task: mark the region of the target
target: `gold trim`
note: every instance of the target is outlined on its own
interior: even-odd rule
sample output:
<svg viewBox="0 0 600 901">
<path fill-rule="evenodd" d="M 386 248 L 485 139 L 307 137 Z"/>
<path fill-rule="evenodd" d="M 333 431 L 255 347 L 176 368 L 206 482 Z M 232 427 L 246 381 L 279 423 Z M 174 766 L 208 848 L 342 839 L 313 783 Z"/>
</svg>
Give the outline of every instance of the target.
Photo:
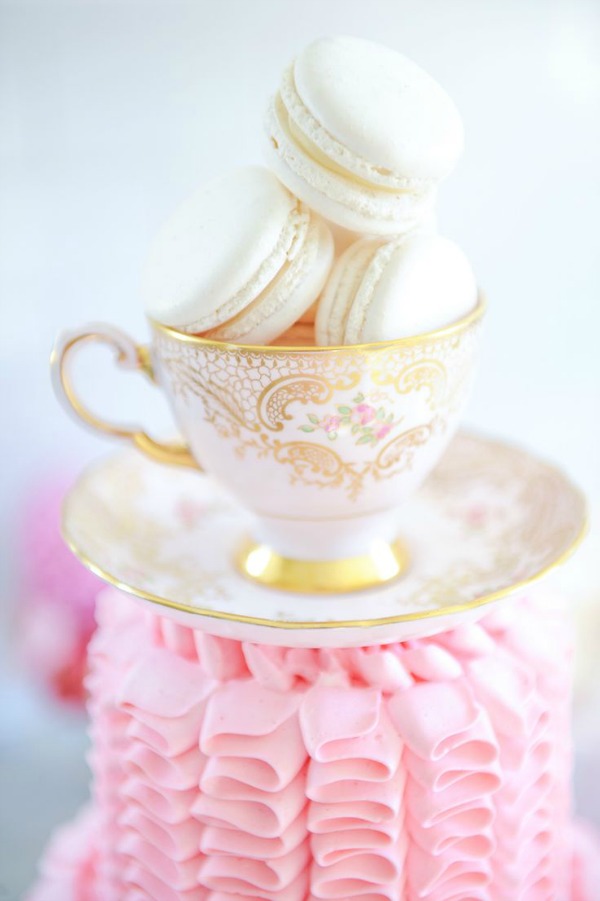
<svg viewBox="0 0 600 901">
<path fill-rule="evenodd" d="M 172 338 L 181 342 L 216 348 L 241 351 L 256 352 L 272 355 L 279 355 L 283 353 L 338 353 L 356 351 L 367 353 L 383 348 L 394 348 L 409 347 L 419 344 L 442 340 L 453 335 L 461 334 L 482 318 L 487 308 L 487 302 L 484 294 L 480 291 L 475 308 L 463 317 L 442 328 L 412 336 L 391 340 L 361 344 L 333 345 L 322 346 L 316 345 L 307 345 L 287 346 L 240 344 L 222 341 L 184 332 L 176 328 L 162 324 L 148 316 L 151 327 L 158 332 L 163 332 Z"/>
<path fill-rule="evenodd" d="M 518 580 L 500 590 L 484 595 L 466 603 L 373 619 L 364 619 L 325 621 L 284 621 L 233 613 L 180 603 L 126 584 L 98 565 L 81 550 L 69 533 L 67 525 L 69 495 L 63 505 L 61 528 L 62 537 L 73 554 L 93 573 L 112 586 L 126 593 L 161 607 L 196 616 L 288 631 L 295 630 L 366 629 L 460 614 L 479 608 L 521 591 L 542 579 L 558 567 L 564 564 L 580 545 L 587 534 L 589 523 L 585 496 L 573 483 L 569 482 L 571 488 L 581 500 L 583 512 L 578 532 L 564 550 L 551 562 L 526 579 Z M 560 477 L 567 479 L 559 468 L 551 466 Z M 511 442 L 496 442 L 505 447 L 516 447 Z"/>
<path fill-rule="evenodd" d="M 75 349 L 88 344 L 99 343 L 108 345 L 115 353 L 118 365 L 143 373 L 152 383 L 156 384 L 149 347 L 137 344 L 124 333 L 112 329 L 103 331 L 99 327 L 80 330 L 71 335 L 64 343 L 57 344 L 51 352 L 50 364 L 65 399 L 78 418 L 95 430 L 113 437 L 128 440 L 149 458 L 160 463 L 201 469 L 184 442 L 158 442 L 141 429 L 119 426 L 95 415 L 80 399 L 74 388 L 68 369 L 68 359 Z"/>
<path fill-rule="evenodd" d="M 323 560 L 301 560 L 284 557 L 265 545 L 246 538 L 235 558 L 235 565 L 243 576 L 258 584 L 285 591 L 306 594 L 334 594 L 354 592 L 386 584 L 400 576 L 408 567 L 409 556 L 405 546 L 399 539 L 391 543 L 382 540 L 372 542 L 369 553 L 350 558 Z"/>
<path fill-rule="evenodd" d="M 480 597 L 469 603 L 375 619 L 327 621 L 296 621 L 274 620 L 213 610 L 179 603 L 125 584 L 95 564 L 81 552 L 69 537 L 63 521 L 61 533 L 68 547 L 89 570 L 112 586 L 126 593 L 166 608 L 198 616 L 284 630 L 297 630 L 301 629 L 318 630 L 353 628 L 370 628 L 463 613 L 491 603 L 525 588 L 538 581 L 567 560 L 580 544 L 588 531 L 588 522 L 586 518 L 580 532 L 569 547 L 550 564 L 528 579 L 516 582 L 502 590 Z"/>
</svg>

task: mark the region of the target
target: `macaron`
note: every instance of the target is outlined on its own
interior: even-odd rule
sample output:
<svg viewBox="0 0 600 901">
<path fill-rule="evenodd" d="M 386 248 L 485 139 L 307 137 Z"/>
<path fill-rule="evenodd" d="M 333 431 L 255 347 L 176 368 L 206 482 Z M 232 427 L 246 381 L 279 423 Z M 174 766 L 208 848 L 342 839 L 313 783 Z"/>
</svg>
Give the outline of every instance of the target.
<svg viewBox="0 0 600 901">
<path fill-rule="evenodd" d="M 295 197 L 266 168 L 250 166 L 209 182 L 181 205 L 158 233 L 150 252 L 142 275 L 142 294 L 148 316 L 161 323 L 183 331 L 233 343 L 266 344 L 283 333 L 311 307 L 324 285 L 333 261 L 333 240 L 328 228 L 321 218 Z"/>
<path fill-rule="evenodd" d="M 438 183 L 452 171 L 463 149 L 462 120 L 452 100 L 433 78 L 403 55 L 379 44 L 352 37 L 325 37 L 308 45 L 283 74 L 280 88 L 269 108 L 266 124 L 266 153 L 269 166 L 293 193 L 326 218 L 349 231 L 379 235 L 402 234 L 414 228 L 434 207 Z"/>
<path fill-rule="evenodd" d="M 313 346 L 316 344 L 315 331 L 315 321 L 318 304 L 317 300 L 312 306 L 308 308 L 290 328 L 276 338 L 270 343 L 274 346 L 284 346 L 300 347 Z"/>
<path fill-rule="evenodd" d="M 469 262 L 460 248 L 448 239 L 437 235 L 417 234 L 387 242 L 377 238 L 361 239 L 349 248 L 337 261 L 319 302 L 316 319 L 316 340 L 319 345 L 359 344 L 392 340 L 430 332 L 449 325 L 468 314 L 477 304 L 477 284 Z"/>
</svg>

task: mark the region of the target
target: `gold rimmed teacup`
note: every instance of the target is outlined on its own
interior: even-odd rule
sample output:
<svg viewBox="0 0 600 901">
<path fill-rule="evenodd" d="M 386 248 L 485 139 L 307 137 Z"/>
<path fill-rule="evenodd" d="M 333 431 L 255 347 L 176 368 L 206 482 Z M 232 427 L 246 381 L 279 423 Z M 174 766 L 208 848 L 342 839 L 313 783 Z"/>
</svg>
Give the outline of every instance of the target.
<svg viewBox="0 0 600 901">
<path fill-rule="evenodd" d="M 440 458 L 457 427 L 471 385 L 484 301 L 480 299 L 476 308 L 464 318 L 434 332 L 383 343 L 334 347 L 291 347 L 232 345 L 188 334 L 151 321 L 152 340 L 149 346 L 140 345 L 111 325 L 96 325 L 60 335 L 52 355 L 53 380 L 58 397 L 90 427 L 130 442 L 157 462 L 196 467 L 218 480 L 255 517 L 250 538 L 237 557 L 239 569 L 248 577 L 265 585 L 312 593 L 346 591 L 374 586 L 398 577 L 406 568 L 408 555 L 396 534 L 397 508 L 421 483 Z M 123 428 L 96 417 L 79 399 L 68 372 L 74 351 L 93 342 L 106 343 L 116 351 L 118 365 L 142 372 L 165 392 L 185 443 L 167 443 L 154 440 L 141 428 Z"/>
</svg>

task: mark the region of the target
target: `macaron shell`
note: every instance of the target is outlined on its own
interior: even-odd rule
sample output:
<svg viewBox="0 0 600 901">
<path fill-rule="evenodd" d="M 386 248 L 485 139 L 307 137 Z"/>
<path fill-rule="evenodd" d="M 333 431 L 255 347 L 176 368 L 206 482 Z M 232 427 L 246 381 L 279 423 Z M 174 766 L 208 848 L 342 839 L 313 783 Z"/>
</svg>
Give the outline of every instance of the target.
<svg viewBox="0 0 600 901">
<path fill-rule="evenodd" d="M 274 280 L 261 294 L 237 316 L 205 334 L 212 339 L 243 344 L 266 345 L 286 331 L 313 306 L 327 279 L 333 260 L 333 239 L 329 230 L 323 221 L 315 215 L 311 215 L 310 224 L 303 241 L 297 248 L 293 257 Z"/>
<path fill-rule="evenodd" d="M 387 47 L 355 37 L 338 36 L 318 39 L 301 51 L 295 61 L 293 71 L 296 90 L 304 105 L 332 139 L 357 156 L 389 173 L 415 179 L 442 179 L 452 170 L 463 149 L 463 129 L 460 116 L 452 100 L 435 80 L 411 60 Z"/>
<path fill-rule="evenodd" d="M 284 263 L 303 216 L 298 210 L 298 202 L 266 168 L 249 166 L 206 184 L 178 208 L 159 232 L 152 246 L 142 277 L 142 293 L 148 315 L 162 323 L 192 331 L 201 331 L 219 324 L 237 313 L 269 284 Z"/>
<path fill-rule="evenodd" d="M 393 235 L 408 232 L 430 214 L 435 204 L 436 190 L 433 186 L 420 191 L 406 190 L 395 192 L 368 186 L 326 169 L 310 157 L 305 150 L 291 139 L 273 104 L 269 111 L 266 124 L 268 139 L 264 144 L 267 163 L 283 184 L 294 194 L 332 223 L 359 234 Z"/>
<path fill-rule="evenodd" d="M 364 275 L 372 262 L 378 249 L 385 244 L 382 240 L 364 239 L 356 242 L 344 252 L 335 265 L 319 300 L 315 324 L 315 333 L 317 344 L 321 346 L 344 345 L 347 320 L 354 300 L 361 286 Z"/>
<path fill-rule="evenodd" d="M 477 300 L 477 284 L 471 267 L 465 255 L 457 245 L 442 236 L 416 235 L 377 248 L 370 264 L 365 269 L 359 290 L 355 294 L 346 324 L 344 343 L 369 343 L 413 336 L 442 328 L 463 317 L 475 307 Z"/>
<path fill-rule="evenodd" d="M 342 177 L 364 182 L 367 186 L 380 187 L 398 191 L 411 187 L 424 187 L 431 179 L 412 179 L 408 176 L 376 165 L 371 161 L 357 154 L 334 137 L 312 114 L 297 91 L 293 64 L 283 74 L 276 102 L 280 118 L 285 124 L 286 129 L 295 143 L 302 147 L 315 162 L 327 169 L 338 172 Z"/>
</svg>

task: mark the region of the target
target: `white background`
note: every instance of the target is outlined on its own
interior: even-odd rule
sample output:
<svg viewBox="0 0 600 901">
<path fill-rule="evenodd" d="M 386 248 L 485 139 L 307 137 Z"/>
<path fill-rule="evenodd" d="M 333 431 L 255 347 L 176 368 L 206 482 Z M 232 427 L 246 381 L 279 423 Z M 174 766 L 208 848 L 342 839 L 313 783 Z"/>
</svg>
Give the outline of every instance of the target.
<svg viewBox="0 0 600 901">
<path fill-rule="evenodd" d="M 92 320 L 108 320 L 143 338 L 146 334 L 138 290 L 140 268 L 148 243 L 164 217 L 202 181 L 241 163 L 261 161 L 262 113 L 284 65 L 302 44 L 323 33 L 346 33 L 380 40 L 406 53 L 437 77 L 455 99 L 466 125 L 466 153 L 442 190 L 439 211 L 440 231 L 462 244 L 490 301 L 478 385 L 468 414 L 468 424 L 521 443 L 564 466 L 600 510 L 600 164 L 600 4 L 591 0 L 308 0 L 212 0 L 208 2 L 30 2 L 0 3 L 0 250 L 2 439 L 0 548 L 8 563 L 13 519 L 22 494 L 34 474 L 60 466 L 78 471 L 85 461 L 110 449 L 107 443 L 83 431 L 59 410 L 48 384 L 48 355 L 57 330 Z M 98 352 L 78 367 L 84 392 L 103 411 L 159 429 L 169 428 L 169 417 L 153 390 L 130 375 L 114 375 L 109 356 Z M 596 595 L 600 583 L 597 527 L 574 580 L 583 594 Z M 10 585 L 11 563 L 4 566 L 4 585 Z"/>
</svg>

